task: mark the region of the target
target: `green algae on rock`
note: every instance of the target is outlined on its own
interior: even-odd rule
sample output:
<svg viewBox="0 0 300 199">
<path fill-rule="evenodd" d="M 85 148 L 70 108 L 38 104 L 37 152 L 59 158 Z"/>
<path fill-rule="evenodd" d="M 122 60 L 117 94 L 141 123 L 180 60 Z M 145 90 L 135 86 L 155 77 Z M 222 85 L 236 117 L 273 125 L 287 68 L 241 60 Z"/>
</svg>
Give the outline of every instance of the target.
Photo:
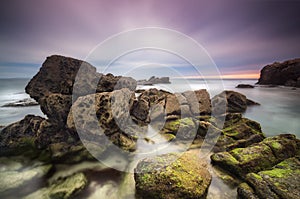
<svg viewBox="0 0 300 199">
<path fill-rule="evenodd" d="M 247 174 L 246 179 L 246 183 L 241 184 L 238 188 L 238 194 L 239 198 L 243 199 L 260 198 L 275 198 L 291 199 L 300 198 L 300 158 L 298 155 L 297 157 L 289 158 L 281 162 L 275 166 L 270 170 L 261 171 L 256 174 L 252 173 Z"/>
<path fill-rule="evenodd" d="M 245 178 L 246 174 L 253 172 L 257 172 L 268 169 L 275 165 L 281 161 L 287 158 L 295 156 L 300 150 L 299 146 L 299 141 L 295 135 L 287 134 L 284 134 L 268 138 L 261 142 L 250 146 L 245 148 L 237 148 L 232 150 L 228 152 L 220 152 L 212 155 L 211 157 L 212 163 L 218 165 L 223 168 L 233 173 L 242 178 Z"/>
<path fill-rule="evenodd" d="M 146 158 L 139 162 L 135 170 L 135 174 L 134 176 L 136 184 L 136 192 L 138 197 L 143 198 L 151 198 L 155 199 L 164 198 L 168 199 L 175 198 L 188 198 L 186 199 L 202 198 L 206 197 L 207 190 L 211 182 L 211 176 L 207 169 L 206 165 L 193 153 L 188 152 L 181 155 L 172 153 L 149 158 Z"/>
<path fill-rule="evenodd" d="M 84 174 L 82 173 L 78 173 L 64 179 L 60 179 L 54 182 L 50 185 L 47 187 L 41 189 L 25 197 L 25 199 L 37 198 L 46 199 L 50 199 L 48 198 L 55 199 L 67 199 L 72 197 L 85 188 L 87 184 L 87 180 Z"/>
</svg>

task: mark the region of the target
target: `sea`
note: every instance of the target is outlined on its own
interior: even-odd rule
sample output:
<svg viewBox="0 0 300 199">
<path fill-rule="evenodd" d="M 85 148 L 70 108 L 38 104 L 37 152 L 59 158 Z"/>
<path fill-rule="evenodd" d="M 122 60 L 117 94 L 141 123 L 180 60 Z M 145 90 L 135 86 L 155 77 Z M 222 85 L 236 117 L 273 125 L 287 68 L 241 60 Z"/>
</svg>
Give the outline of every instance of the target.
<svg viewBox="0 0 300 199">
<path fill-rule="evenodd" d="M 300 139 L 300 88 L 294 88 L 278 86 L 276 87 L 265 87 L 261 86 L 250 89 L 240 89 L 235 87 L 239 84 L 249 84 L 253 85 L 258 81 L 253 79 L 234 79 L 216 80 L 210 79 L 206 80 L 200 79 L 171 79 L 171 84 L 159 84 L 152 86 L 145 86 L 139 85 L 137 89 L 143 89 L 154 88 L 163 89 L 172 92 L 182 92 L 189 90 L 207 89 L 211 97 L 219 93 L 223 90 L 233 90 L 241 93 L 245 95 L 250 99 L 262 104 L 259 106 L 249 106 L 243 116 L 256 121 L 260 123 L 263 131 L 266 136 L 272 136 L 284 133 L 293 133 Z M 96 163 L 82 162 L 83 163 L 72 165 L 62 165 L 61 168 L 57 168 L 57 175 L 78 172 L 76 171 L 87 169 L 91 171 L 87 178 L 91 181 L 83 193 L 74 198 L 86 198 L 91 199 L 106 198 L 113 199 L 122 198 L 135 199 L 135 183 L 133 178 L 133 174 L 129 173 L 125 174 L 109 168 L 105 167 L 100 163 Z M 0 79 L 0 124 L 1 128 L 22 119 L 26 114 L 32 114 L 46 117 L 40 110 L 40 106 L 20 107 L 1 107 L 5 104 L 18 101 L 24 99 L 29 98 L 29 95 L 25 93 L 25 87 L 30 79 Z M 223 199 L 236 198 L 236 189 L 223 182 L 220 178 L 216 177 L 214 170 L 209 169 L 213 177 L 212 182 L 208 191 L 207 199 Z M 31 182 L 32 186 L 42 186 L 37 182 Z M 101 169 L 95 169 L 95 165 Z"/>
<path fill-rule="evenodd" d="M 155 88 L 167 90 L 171 92 L 183 92 L 187 90 L 207 89 L 211 97 L 212 97 L 224 90 L 233 90 L 241 93 L 245 95 L 250 99 L 262 104 L 259 106 L 249 106 L 243 116 L 256 121 L 260 123 L 263 131 L 268 136 L 272 136 L 284 133 L 292 133 L 300 137 L 300 88 L 295 89 L 295 88 L 279 86 L 275 87 L 269 87 L 259 86 L 252 89 L 240 88 L 235 88 L 239 84 L 247 84 L 254 85 L 258 81 L 254 79 L 228 79 L 220 80 L 210 79 L 206 80 L 200 79 L 171 79 L 171 84 L 158 84 L 151 86 L 145 86 L 139 85 L 137 89 L 146 89 L 155 87 Z M 38 106 L 20 107 L 1 107 L 5 104 L 28 98 L 30 98 L 28 94 L 25 93 L 25 87 L 30 79 L 13 78 L 11 79 L 0 79 L 0 126 L 4 126 L 22 119 L 28 114 L 33 114 L 45 117 Z"/>
</svg>

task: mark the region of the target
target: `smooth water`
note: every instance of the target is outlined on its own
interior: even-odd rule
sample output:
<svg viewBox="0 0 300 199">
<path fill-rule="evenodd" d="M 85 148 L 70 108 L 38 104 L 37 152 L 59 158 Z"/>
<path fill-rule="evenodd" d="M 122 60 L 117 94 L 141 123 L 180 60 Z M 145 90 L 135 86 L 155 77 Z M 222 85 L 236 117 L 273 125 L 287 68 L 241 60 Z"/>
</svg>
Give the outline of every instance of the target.
<svg viewBox="0 0 300 199">
<path fill-rule="evenodd" d="M 30 98 L 28 94 L 25 93 L 25 87 L 29 81 L 29 79 L 0 79 L 0 122 L 0 126 L 4 126 L 24 118 L 25 115 L 32 114 L 36 115 L 45 116 L 44 115 L 41 111 L 39 106 L 21 107 L 1 107 L 5 104 L 15 102 L 23 99 Z"/>
</svg>

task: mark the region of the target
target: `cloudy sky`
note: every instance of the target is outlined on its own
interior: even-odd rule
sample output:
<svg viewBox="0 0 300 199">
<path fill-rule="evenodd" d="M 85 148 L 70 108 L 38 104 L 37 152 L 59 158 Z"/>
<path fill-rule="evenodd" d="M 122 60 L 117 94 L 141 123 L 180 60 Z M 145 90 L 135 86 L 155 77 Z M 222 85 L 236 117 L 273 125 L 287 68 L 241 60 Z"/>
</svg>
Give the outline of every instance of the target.
<svg viewBox="0 0 300 199">
<path fill-rule="evenodd" d="M 257 77 L 260 69 L 266 64 L 291 58 L 300 57 L 300 1 L 276 0 L 213 0 L 209 1 L 193 0 L 182 1 L 178 0 L 124 0 L 120 1 L 112 0 L 75 0 L 53 0 L 49 1 L 29 0 L 0 1 L 0 78 L 9 77 L 32 77 L 37 71 L 47 56 L 54 54 L 60 54 L 81 59 L 85 59 L 98 44 L 111 36 L 120 32 L 142 27 L 160 27 L 178 31 L 197 41 L 208 53 L 224 77 Z M 196 76 L 188 67 L 184 68 L 184 62 L 164 53 L 144 52 L 119 60 L 118 67 L 125 68 L 135 63 L 143 63 L 144 68 L 151 68 L 151 65 L 160 61 L 175 66 L 181 65 L 180 72 L 188 76 Z M 113 72 L 117 72 L 117 66 Z"/>
</svg>

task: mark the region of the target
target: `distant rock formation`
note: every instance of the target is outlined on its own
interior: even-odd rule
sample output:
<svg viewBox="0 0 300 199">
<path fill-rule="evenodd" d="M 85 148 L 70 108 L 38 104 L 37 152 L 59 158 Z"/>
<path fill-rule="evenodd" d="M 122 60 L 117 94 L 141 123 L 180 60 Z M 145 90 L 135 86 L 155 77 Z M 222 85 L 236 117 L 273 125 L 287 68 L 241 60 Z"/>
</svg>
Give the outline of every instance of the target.
<svg viewBox="0 0 300 199">
<path fill-rule="evenodd" d="M 272 64 L 265 66 L 261 71 L 260 77 L 257 83 L 257 84 L 264 85 L 281 85 L 293 87 L 300 87 L 300 58 L 297 59 L 289 60 L 281 63 L 277 62 L 276 62 Z"/>
<path fill-rule="evenodd" d="M 148 79 L 150 80 L 138 80 L 138 85 L 146 85 L 161 84 L 167 84 L 171 83 L 169 79 L 169 77 L 162 77 L 160 78 L 158 77 L 153 76 Z"/>
<path fill-rule="evenodd" d="M 3 105 L 2 107 L 24 107 L 31 106 L 35 106 L 39 105 L 34 99 L 30 98 L 26 98 L 26 99 L 19 100 L 14 102 L 8 103 Z"/>
</svg>

